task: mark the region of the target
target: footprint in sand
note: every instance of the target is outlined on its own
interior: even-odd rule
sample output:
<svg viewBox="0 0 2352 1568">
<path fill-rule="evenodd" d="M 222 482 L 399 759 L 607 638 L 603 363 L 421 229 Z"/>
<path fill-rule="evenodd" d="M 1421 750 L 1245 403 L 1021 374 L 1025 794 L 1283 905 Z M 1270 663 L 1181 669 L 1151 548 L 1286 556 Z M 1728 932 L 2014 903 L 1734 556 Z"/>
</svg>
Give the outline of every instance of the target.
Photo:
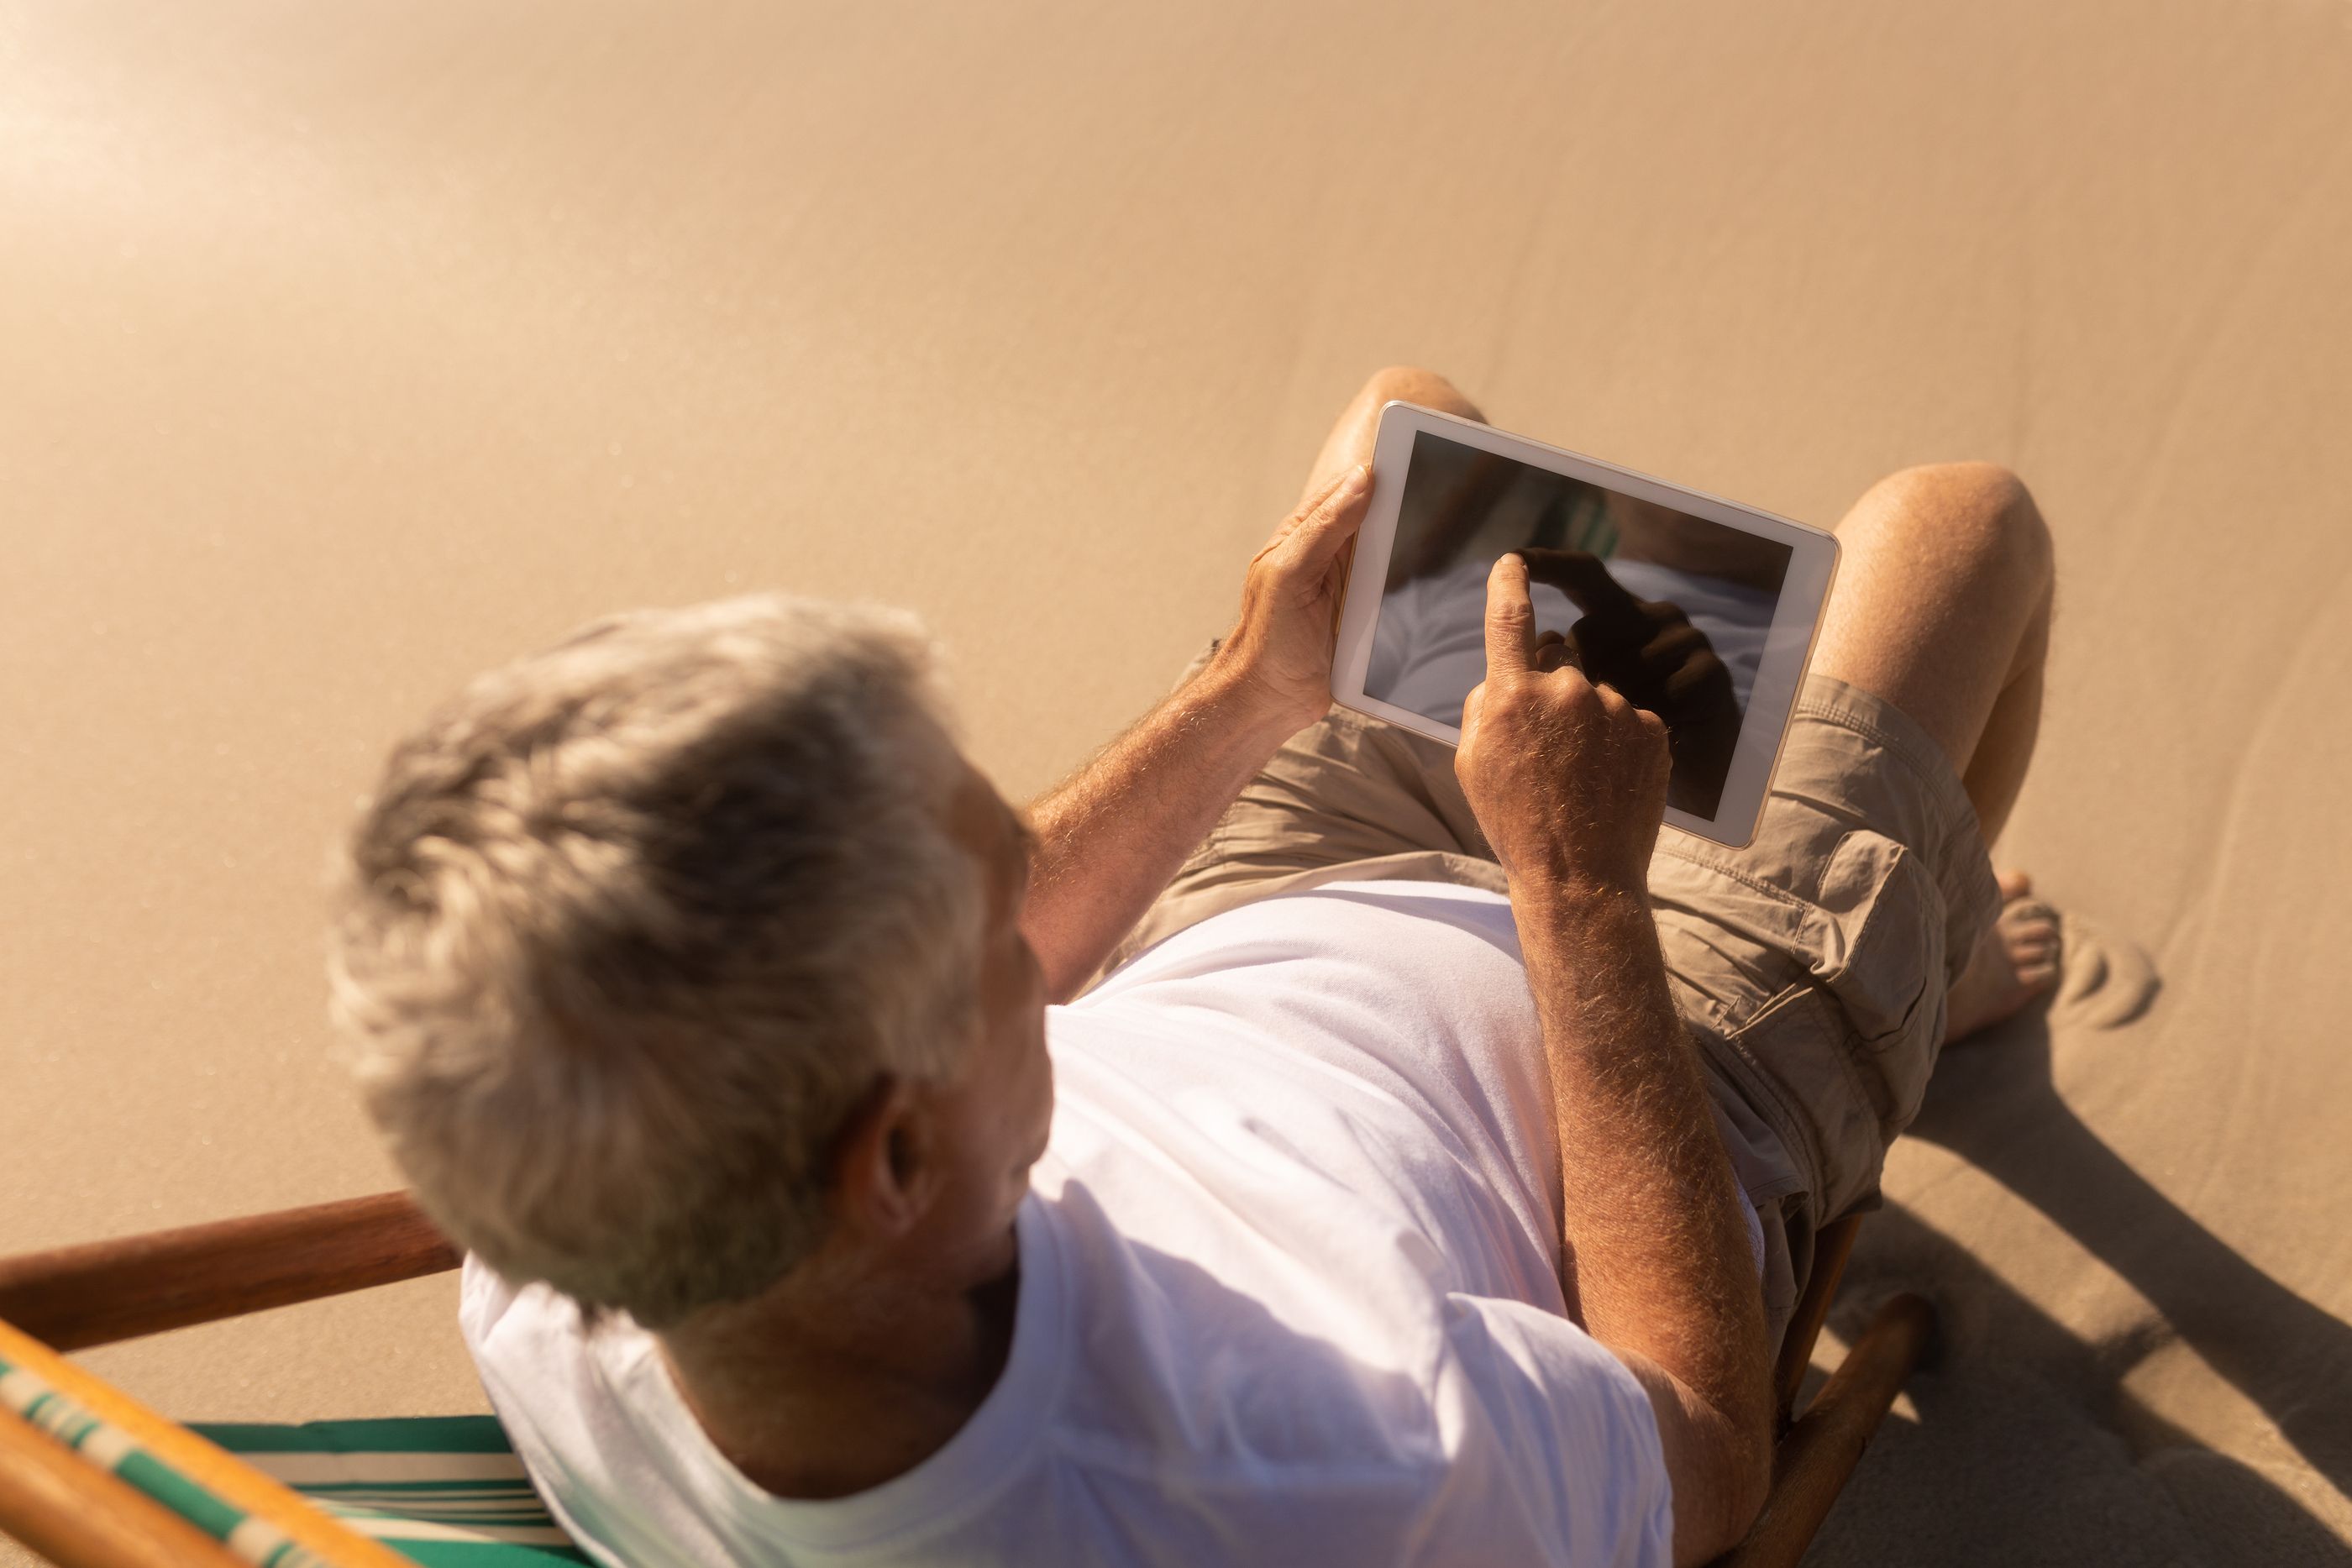
<svg viewBox="0 0 2352 1568">
<path fill-rule="evenodd" d="M 2096 920 L 2060 910 L 2032 894 L 2030 876 L 2011 869 L 1999 873 L 2004 905 L 1948 1000 L 1947 1041 L 1973 1038 L 2042 1001 L 2048 1027 L 2107 1030 L 2124 1025 L 2146 1012 L 2160 984 L 2146 950 Z"/>
<path fill-rule="evenodd" d="M 2060 977 L 2049 1007 L 2048 1019 L 2051 1027 L 2117 1028 L 2140 1017 L 2153 1001 L 2162 985 L 2148 955 L 2141 946 L 2095 920 L 2074 912 L 2059 912 L 2062 958 Z"/>
</svg>

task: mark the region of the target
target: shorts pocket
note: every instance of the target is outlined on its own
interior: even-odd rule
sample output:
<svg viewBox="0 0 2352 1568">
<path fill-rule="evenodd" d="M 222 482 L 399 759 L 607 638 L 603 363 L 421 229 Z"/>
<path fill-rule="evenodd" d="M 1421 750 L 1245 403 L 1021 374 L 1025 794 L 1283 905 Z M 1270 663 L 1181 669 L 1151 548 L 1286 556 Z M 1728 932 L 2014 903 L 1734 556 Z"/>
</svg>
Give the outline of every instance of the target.
<svg viewBox="0 0 2352 1568">
<path fill-rule="evenodd" d="M 1723 1020 L 1788 1083 L 1830 1151 L 1827 1166 L 1875 1170 L 1879 1150 L 1862 1151 L 1846 1122 L 1865 1112 L 1880 1140 L 1892 1137 L 1916 1116 L 1935 1062 L 1944 1022 L 1945 899 L 1927 862 L 1900 842 L 1870 830 L 1848 828 L 1816 850 L 1794 845 L 1790 861 L 1769 879 L 1761 867 L 1678 847 L 1653 862 L 1650 889 L 1659 908 L 1706 922 L 1780 956 L 1810 998 Z"/>
<path fill-rule="evenodd" d="M 1874 1051 L 1887 1051 L 1924 1030 L 1941 1031 L 1946 914 L 1941 888 L 1922 858 L 1900 843 L 1875 832 L 1858 831 L 1845 834 L 1823 866 L 1817 887 L 1808 950 L 1799 956 L 1839 1000 L 1862 1042 Z"/>
<path fill-rule="evenodd" d="M 1827 853 L 1781 876 L 1769 877 L 1730 858 L 1680 849 L 1662 850 L 1651 867 L 1650 892 L 1657 906 L 1717 927 L 1782 956 L 1835 998 L 1864 1044 L 1876 1050 L 1931 1022 L 1940 1030 L 1946 916 L 1941 890 L 1923 859 L 1892 838 L 1855 828 L 1841 833 Z"/>
</svg>

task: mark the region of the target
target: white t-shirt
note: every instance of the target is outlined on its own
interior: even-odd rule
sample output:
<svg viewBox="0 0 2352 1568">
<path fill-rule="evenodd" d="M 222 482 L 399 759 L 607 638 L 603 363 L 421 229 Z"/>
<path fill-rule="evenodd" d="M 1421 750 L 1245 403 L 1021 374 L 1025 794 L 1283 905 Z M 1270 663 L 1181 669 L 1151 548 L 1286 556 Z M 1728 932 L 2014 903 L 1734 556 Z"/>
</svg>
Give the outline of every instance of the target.
<svg viewBox="0 0 2352 1568">
<path fill-rule="evenodd" d="M 571 1303 L 541 1285 L 517 1291 L 469 1260 L 461 1317 L 495 1407 L 556 1514 L 600 1559 L 635 1565 L 816 1563 L 1452 1563 L 1663 1564 L 1670 1559 L 1670 1493 L 1651 1406 L 1624 1366 L 1563 1315 L 1554 1194 L 1559 1158 L 1534 1011 L 1507 900 L 1463 886 L 1384 882 L 1339 884 L 1245 905 L 1171 937 L 1047 1020 L 1058 1095 L 1050 1145 L 1017 1220 L 1021 1275 L 1013 1340 L 1001 1379 L 963 1430 L 911 1472 L 844 1500 L 788 1500 L 762 1492 L 717 1452 L 684 1405 L 652 1338 L 623 1318 L 584 1335 Z"/>
</svg>

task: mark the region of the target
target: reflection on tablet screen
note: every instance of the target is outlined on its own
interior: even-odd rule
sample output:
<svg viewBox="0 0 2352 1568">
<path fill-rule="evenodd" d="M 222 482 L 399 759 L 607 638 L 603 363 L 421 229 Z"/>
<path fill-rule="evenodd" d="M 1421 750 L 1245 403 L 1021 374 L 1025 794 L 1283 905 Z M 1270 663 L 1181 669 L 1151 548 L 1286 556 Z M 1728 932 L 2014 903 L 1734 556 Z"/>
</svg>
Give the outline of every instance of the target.
<svg viewBox="0 0 2352 1568">
<path fill-rule="evenodd" d="M 1792 552 L 1788 545 L 1423 432 L 1416 434 L 1364 685 L 1365 695 L 1458 728 L 1466 695 L 1485 676 L 1485 586 L 1494 561 L 1515 549 L 1528 557 L 1538 633 L 1562 632 L 1576 662 L 1595 682 L 1610 685 L 1666 721 L 1673 754 L 1669 805 L 1713 820 Z"/>
</svg>

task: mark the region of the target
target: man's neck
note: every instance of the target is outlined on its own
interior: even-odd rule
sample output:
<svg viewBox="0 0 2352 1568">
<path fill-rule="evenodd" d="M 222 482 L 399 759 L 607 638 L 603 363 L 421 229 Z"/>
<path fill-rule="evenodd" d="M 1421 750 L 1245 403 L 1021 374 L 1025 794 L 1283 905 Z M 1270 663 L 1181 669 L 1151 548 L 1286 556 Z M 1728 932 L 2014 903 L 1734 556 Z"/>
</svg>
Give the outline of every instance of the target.
<svg viewBox="0 0 2352 1568">
<path fill-rule="evenodd" d="M 787 1283 L 760 1301 L 704 1317 L 658 1337 L 669 1366 L 691 1413 L 719 1451 L 753 1483 L 779 1498 L 832 1500 L 865 1491 L 906 1473 L 942 1448 L 968 1422 L 999 1379 L 1009 1355 L 1018 1295 L 1018 1263 L 1011 1271 L 967 1290 L 933 1290 L 878 1277 L 829 1291 Z"/>
</svg>

